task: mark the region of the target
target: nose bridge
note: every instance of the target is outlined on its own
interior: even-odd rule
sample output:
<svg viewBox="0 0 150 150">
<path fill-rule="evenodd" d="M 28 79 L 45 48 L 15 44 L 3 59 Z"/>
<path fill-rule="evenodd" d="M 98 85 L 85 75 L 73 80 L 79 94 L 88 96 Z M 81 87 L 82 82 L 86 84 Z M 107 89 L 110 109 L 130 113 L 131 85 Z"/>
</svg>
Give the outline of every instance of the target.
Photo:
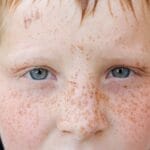
<svg viewBox="0 0 150 150">
<path fill-rule="evenodd" d="M 90 112 L 90 111 L 95 110 L 98 105 L 100 98 L 100 91 L 98 89 L 96 81 L 95 83 L 93 82 L 88 82 L 91 80 L 87 80 L 87 83 L 84 79 L 84 81 L 78 81 L 80 82 L 73 81 L 69 81 L 69 83 L 68 90 L 67 90 L 69 94 L 66 95 L 69 95 L 69 101 L 72 105 L 74 107 L 81 112 L 87 110 Z"/>
<path fill-rule="evenodd" d="M 70 100 L 72 103 L 76 112 L 77 112 L 80 119 L 80 121 L 78 120 L 79 122 L 81 121 L 85 121 L 85 123 L 93 122 L 95 119 L 95 121 L 98 120 L 99 116 L 101 112 L 100 107 L 99 109 L 100 103 L 101 98 L 100 100 L 101 95 L 100 90 L 99 91 L 95 81 L 95 84 L 92 82 L 81 83 L 81 81 L 78 86 L 76 88 L 74 92 L 74 95 L 71 95 Z"/>
<path fill-rule="evenodd" d="M 81 82 L 73 81 L 74 80 L 70 81 L 69 82 L 66 95 L 68 96 L 64 98 L 65 108 L 61 114 L 62 114 L 62 117 L 59 125 L 62 130 L 67 131 L 86 136 L 97 132 L 103 129 L 105 125 L 105 119 L 103 115 L 99 106 L 100 106 L 101 96 L 102 98 L 101 93 L 97 86 L 97 82 L 93 80 L 93 82 L 86 80 L 88 82 Z"/>
</svg>

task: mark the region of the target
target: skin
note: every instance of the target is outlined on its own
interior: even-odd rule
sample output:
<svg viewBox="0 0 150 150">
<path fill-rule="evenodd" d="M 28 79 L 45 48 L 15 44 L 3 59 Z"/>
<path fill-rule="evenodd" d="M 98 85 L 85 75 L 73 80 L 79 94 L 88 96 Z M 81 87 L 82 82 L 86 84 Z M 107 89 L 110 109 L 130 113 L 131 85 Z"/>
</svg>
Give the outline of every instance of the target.
<svg viewBox="0 0 150 150">
<path fill-rule="evenodd" d="M 21 3 L 14 13 L 8 13 L 7 26 L 0 48 L 0 134 L 6 150 L 107 150 L 150 150 L 150 58 L 150 16 L 147 10 L 143 11 L 141 1 L 137 0 L 134 5 L 137 19 L 131 11 L 123 11 L 119 1 L 111 1 L 111 14 L 106 0 L 98 4 L 94 15 L 88 15 L 80 26 L 81 11 L 77 4 L 72 0 L 60 2 L 51 0 L 48 6 L 45 0 L 32 4 L 27 0 Z M 28 72 L 35 67 L 43 67 L 48 69 L 51 74 L 46 80 L 36 81 L 30 77 Z M 121 65 L 125 66 L 133 70 L 132 74 L 127 78 L 122 79 L 113 77 L 110 73 L 110 69 Z"/>
</svg>

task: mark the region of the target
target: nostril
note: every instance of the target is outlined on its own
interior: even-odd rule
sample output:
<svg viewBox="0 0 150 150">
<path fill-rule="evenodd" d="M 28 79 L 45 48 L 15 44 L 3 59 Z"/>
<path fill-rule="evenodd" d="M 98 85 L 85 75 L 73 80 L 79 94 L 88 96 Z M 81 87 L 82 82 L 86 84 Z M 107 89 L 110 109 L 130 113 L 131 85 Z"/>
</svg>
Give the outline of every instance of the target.
<svg viewBox="0 0 150 150">
<path fill-rule="evenodd" d="M 63 120 L 59 120 L 59 122 L 57 122 L 57 129 L 62 133 L 66 134 L 70 134 L 71 132 L 70 126 L 69 126 L 67 122 Z"/>
<path fill-rule="evenodd" d="M 100 130 L 98 131 L 96 131 L 95 134 L 96 135 L 102 134 L 102 131 Z"/>
<path fill-rule="evenodd" d="M 71 132 L 66 130 L 62 130 L 63 133 L 71 133 Z"/>
</svg>

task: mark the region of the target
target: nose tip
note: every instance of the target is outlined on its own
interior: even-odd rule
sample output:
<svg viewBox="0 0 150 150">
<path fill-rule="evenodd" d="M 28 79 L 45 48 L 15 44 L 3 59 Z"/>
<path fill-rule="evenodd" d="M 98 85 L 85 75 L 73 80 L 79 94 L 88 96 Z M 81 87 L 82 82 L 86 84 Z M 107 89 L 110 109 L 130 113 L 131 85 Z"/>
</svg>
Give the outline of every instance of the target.
<svg viewBox="0 0 150 150">
<path fill-rule="evenodd" d="M 89 138 L 93 136 L 99 135 L 100 136 L 104 131 L 107 127 L 107 123 L 104 117 L 102 117 L 102 115 L 98 117 L 96 116 L 90 116 L 90 115 L 83 118 L 83 115 L 81 115 L 75 118 L 73 117 L 69 119 L 67 119 L 67 117 L 63 119 L 57 123 L 57 127 L 61 132 L 73 135 L 74 136 L 78 139 L 83 140 Z"/>
<path fill-rule="evenodd" d="M 102 123 L 98 124 L 94 121 L 95 122 L 91 121 L 89 122 L 84 123 L 86 124 L 79 125 L 76 129 L 72 130 L 73 135 L 74 134 L 81 140 L 87 139 L 91 137 L 97 136 L 101 136 L 101 135 L 104 131 L 106 126 Z"/>
</svg>

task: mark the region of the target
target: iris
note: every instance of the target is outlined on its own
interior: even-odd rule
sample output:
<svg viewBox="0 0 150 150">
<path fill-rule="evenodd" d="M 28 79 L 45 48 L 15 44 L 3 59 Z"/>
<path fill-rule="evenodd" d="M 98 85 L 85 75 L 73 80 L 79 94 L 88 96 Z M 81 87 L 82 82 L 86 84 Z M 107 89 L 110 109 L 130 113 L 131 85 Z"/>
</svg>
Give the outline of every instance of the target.
<svg viewBox="0 0 150 150">
<path fill-rule="evenodd" d="M 49 71 L 47 69 L 39 68 L 35 68 L 29 71 L 29 73 L 31 78 L 35 80 L 43 80 L 47 78 L 49 74 Z"/>
<path fill-rule="evenodd" d="M 111 71 L 112 76 L 116 78 L 128 78 L 131 72 L 131 70 L 127 68 L 121 67 L 117 67 L 119 68 L 115 68 L 112 70 Z"/>
</svg>

